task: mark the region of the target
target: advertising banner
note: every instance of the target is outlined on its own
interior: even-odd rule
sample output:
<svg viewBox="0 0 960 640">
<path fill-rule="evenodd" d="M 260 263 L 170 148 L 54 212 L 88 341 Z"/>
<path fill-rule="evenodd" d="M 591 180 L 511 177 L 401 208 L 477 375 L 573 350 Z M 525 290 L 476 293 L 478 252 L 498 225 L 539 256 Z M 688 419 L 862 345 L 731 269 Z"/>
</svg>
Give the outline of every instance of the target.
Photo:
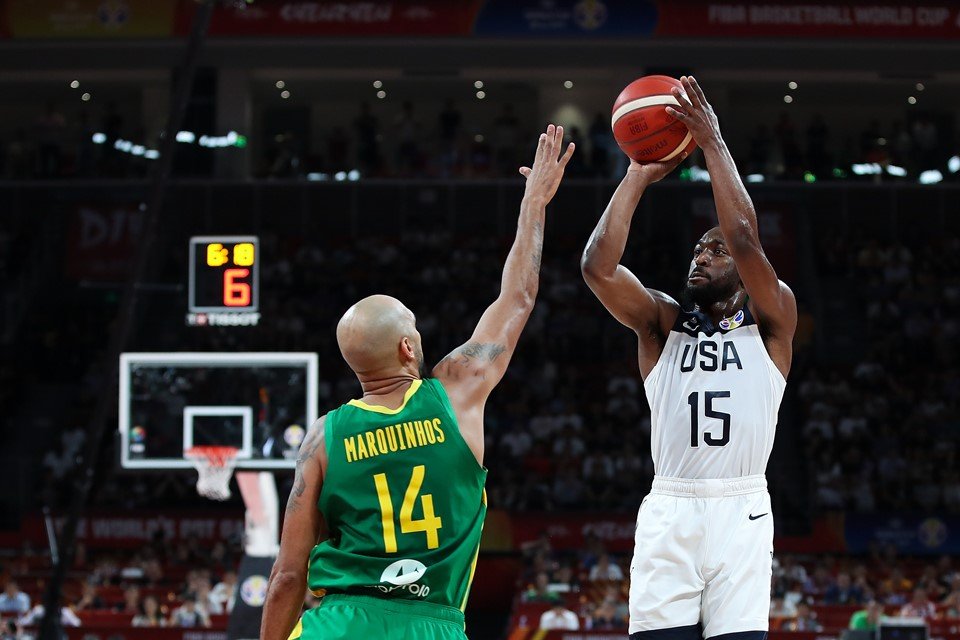
<svg viewBox="0 0 960 640">
<path fill-rule="evenodd" d="M 316 0 L 257 2 L 245 5 L 234 3 L 217 5 L 211 20 L 209 31 L 210 37 L 275 37 L 290 36 L 301 37 L 324 36 L 344 37 L 423 36 L 465 36 L 470 34 L 482 0 L 460 0 L 453 2 L 438 0 L 347 0 L 336 2 Z M 182 9 L 178 22 L 178 31 L 185 35 L 189 30 L 194 7 L 189 4 L 181 4 Z"/>
<path fill-rule="evenodd" d="M 661 0 L 659 4 L 660 11 L 656 35 L 664 37 L 680 37 L 835 38 L 881 38 L 904 39 L 942 38 L 955 39 L 960 36 L 960 2 L 926 2 L 922 3 L 852 0 L 848 2 L 789 2 L 776 0 L 765 2 L 743 2 L 692 0 L 681 2 L 669 2 Z"/>
<path fill-rule="evenodd" d="M 157 538 L 170 542 L 177 542 L 192 539 L 210 545 L 218 541 L 242 536 L 244 529 L 244 519 L 242 509 L 211 515 L 200 512 L 187 512 L 165 511 L 125 513 L 121 515 L 99 514 L 81 518 L 77 532 L 78 539 L 91 549 L 100 548 L 139 548 Z M 40 542 L 46 542 L 45 522 L 40 515 L 25 518 L 22 535 L 24 539 Z M 57 519 L 54 524 L 58 529 L 63 525 L 63 519 Z"/>
<path fill-rule="evenodd" d="M 474 33 L 479 36 L 530 37 L 626 37 L 647 36 L 653 33 L 657 23 L 657 4 L 651 0 L 636 0 L 628 2 L 613 0 L 486 0 L 478 18 Z"/>
<path fill-rule="evenodd" d="M 0 36 L 28 39 L 110 39 L 167 37 L 172 36 L 178 3 L 169 1 L 141 0 L 6 0 L 0 4 L 4 15 L 0 20 Z"/>
<path fill-rule="evenodd" d="M 866 553 L 878 545 L 882 548 L 892 544 L 900 555 L 936 555 L 960 553 L 960 518 L 936 515 L 922 516 L 912 516 L 873 514 L 865 515 L 847 515 L 845 525 L 845 536 L 849 553 Z"/>
<path fill-rule="evenodd" d="M 111 281 L 125 281 L 138 242 L 143 218 L 142 213 L 128 206 L 103 207 L 99 206 L 79 206 L 72 216 L 67 237 L 66 258 L 66 274 L 76 280 Z"/>
</svg>

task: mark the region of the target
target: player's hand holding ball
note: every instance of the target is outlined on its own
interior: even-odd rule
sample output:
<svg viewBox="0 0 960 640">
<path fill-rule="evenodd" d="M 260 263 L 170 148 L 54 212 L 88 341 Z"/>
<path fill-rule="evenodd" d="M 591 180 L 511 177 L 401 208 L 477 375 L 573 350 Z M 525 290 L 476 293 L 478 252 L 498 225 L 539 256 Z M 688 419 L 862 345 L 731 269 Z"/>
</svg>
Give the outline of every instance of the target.
<svg viewBox="0 0 960 640">
<path fill-rule="evenodd" d="M 540 135 L 535 157 L 531 167 L 523 166 L 518 170 L 526 179 L 526 185 L 524 199 L 533 199 L 544 206 L 552 200 L 558 188 L 566 166 L 571 158 L 575 148 L 574 142 L 569 143 L 563 155 L 558 157 L 563 141 L 563 127 L 549 124 L 545 133 Z"/>
<path fill-rule="evenodd" d="M 704 148 L 712 145 L 722 140 L 720 133 L 718 120 L 712 106 L 708 103 L 702 90 L 693 76 L 681 76 L 680 81 L 681 87 L 674 87 L 671 92 L 678 102 L 678 106 L 666 106 L 666 113 L 685 125 L 698 145 Z"/>
</svg>

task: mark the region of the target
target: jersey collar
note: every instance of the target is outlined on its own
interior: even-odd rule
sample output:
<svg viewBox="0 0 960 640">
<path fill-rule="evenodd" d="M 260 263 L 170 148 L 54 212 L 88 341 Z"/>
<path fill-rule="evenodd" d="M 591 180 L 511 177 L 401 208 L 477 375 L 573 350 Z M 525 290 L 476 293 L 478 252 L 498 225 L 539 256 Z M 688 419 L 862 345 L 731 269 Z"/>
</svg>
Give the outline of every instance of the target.
<svg viewBox="0 0 960 640">
<path fill-rule="evenodd" d="M 418 379 L 412 382 L 405 393 L 402 404 L 394 410 L 380 405 L 371 405 L 357 399 L 350 400 L 347 404 L 368 411 L 389 415 L 395 415 L 402 411 L 414 394 L 418 391 L 422 384 L 422 380 Z"/>
</svg>

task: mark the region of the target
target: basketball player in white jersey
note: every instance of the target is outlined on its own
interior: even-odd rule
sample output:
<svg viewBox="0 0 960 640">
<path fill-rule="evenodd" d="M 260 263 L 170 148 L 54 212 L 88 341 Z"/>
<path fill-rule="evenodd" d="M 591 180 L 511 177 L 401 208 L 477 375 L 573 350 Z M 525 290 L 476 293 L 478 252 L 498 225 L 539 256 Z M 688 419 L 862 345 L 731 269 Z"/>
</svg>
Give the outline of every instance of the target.
<svg viewBox="0 0 960 640">
<path fill-rule="evenodd" d="M 632 163 L 600 220 L 584 252 L 581 268 L 587 284 L 612 315 L 638 335 L 640 372 L 651 411 L 651 448 L 655 471 L 652 490 L 640 505 L 631 573 L 630 640 L 763 640 L 767 635 L 772 556 L 773 521 L 764 473 L 773 443 L 778 411 L 790 367 L 797 314 L 794 294 L 777 276 L 760 245 L 755 211 L 720 133 L 716 116 L 693 77 L 681 77 L 682 90 L 674 89 L 677 107 L 666 107 L 669 114 L 683 122 L 703 151 L 711 181 L 720 226 L 707 231 L 695 245 L 680 303 L 662 292 L 647 288 L 620 263 L 634 212 L 646 187 L 667 175 L 683 159 L 644 165 Z"/>
</svg>

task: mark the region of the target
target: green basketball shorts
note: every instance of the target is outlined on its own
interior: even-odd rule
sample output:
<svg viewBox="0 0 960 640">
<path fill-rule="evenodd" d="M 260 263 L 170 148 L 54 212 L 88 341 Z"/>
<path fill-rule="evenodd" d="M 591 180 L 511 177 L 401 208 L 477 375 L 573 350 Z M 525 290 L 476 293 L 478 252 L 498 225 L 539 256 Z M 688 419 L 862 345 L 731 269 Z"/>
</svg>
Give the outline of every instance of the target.
<svg viewBox="0 0 960 640">
<path fill-rule="evenodd" d="M 290 636 L 289 640 L 353 640 L 360 638 L 390 640 L 466 640 L 463 613 L 457 609 L 440 605 L 399 600 L 387 600 L 366 596 L 338 594 L 324 596 L 320 605 L 304 614 Z"/>
</svg>

